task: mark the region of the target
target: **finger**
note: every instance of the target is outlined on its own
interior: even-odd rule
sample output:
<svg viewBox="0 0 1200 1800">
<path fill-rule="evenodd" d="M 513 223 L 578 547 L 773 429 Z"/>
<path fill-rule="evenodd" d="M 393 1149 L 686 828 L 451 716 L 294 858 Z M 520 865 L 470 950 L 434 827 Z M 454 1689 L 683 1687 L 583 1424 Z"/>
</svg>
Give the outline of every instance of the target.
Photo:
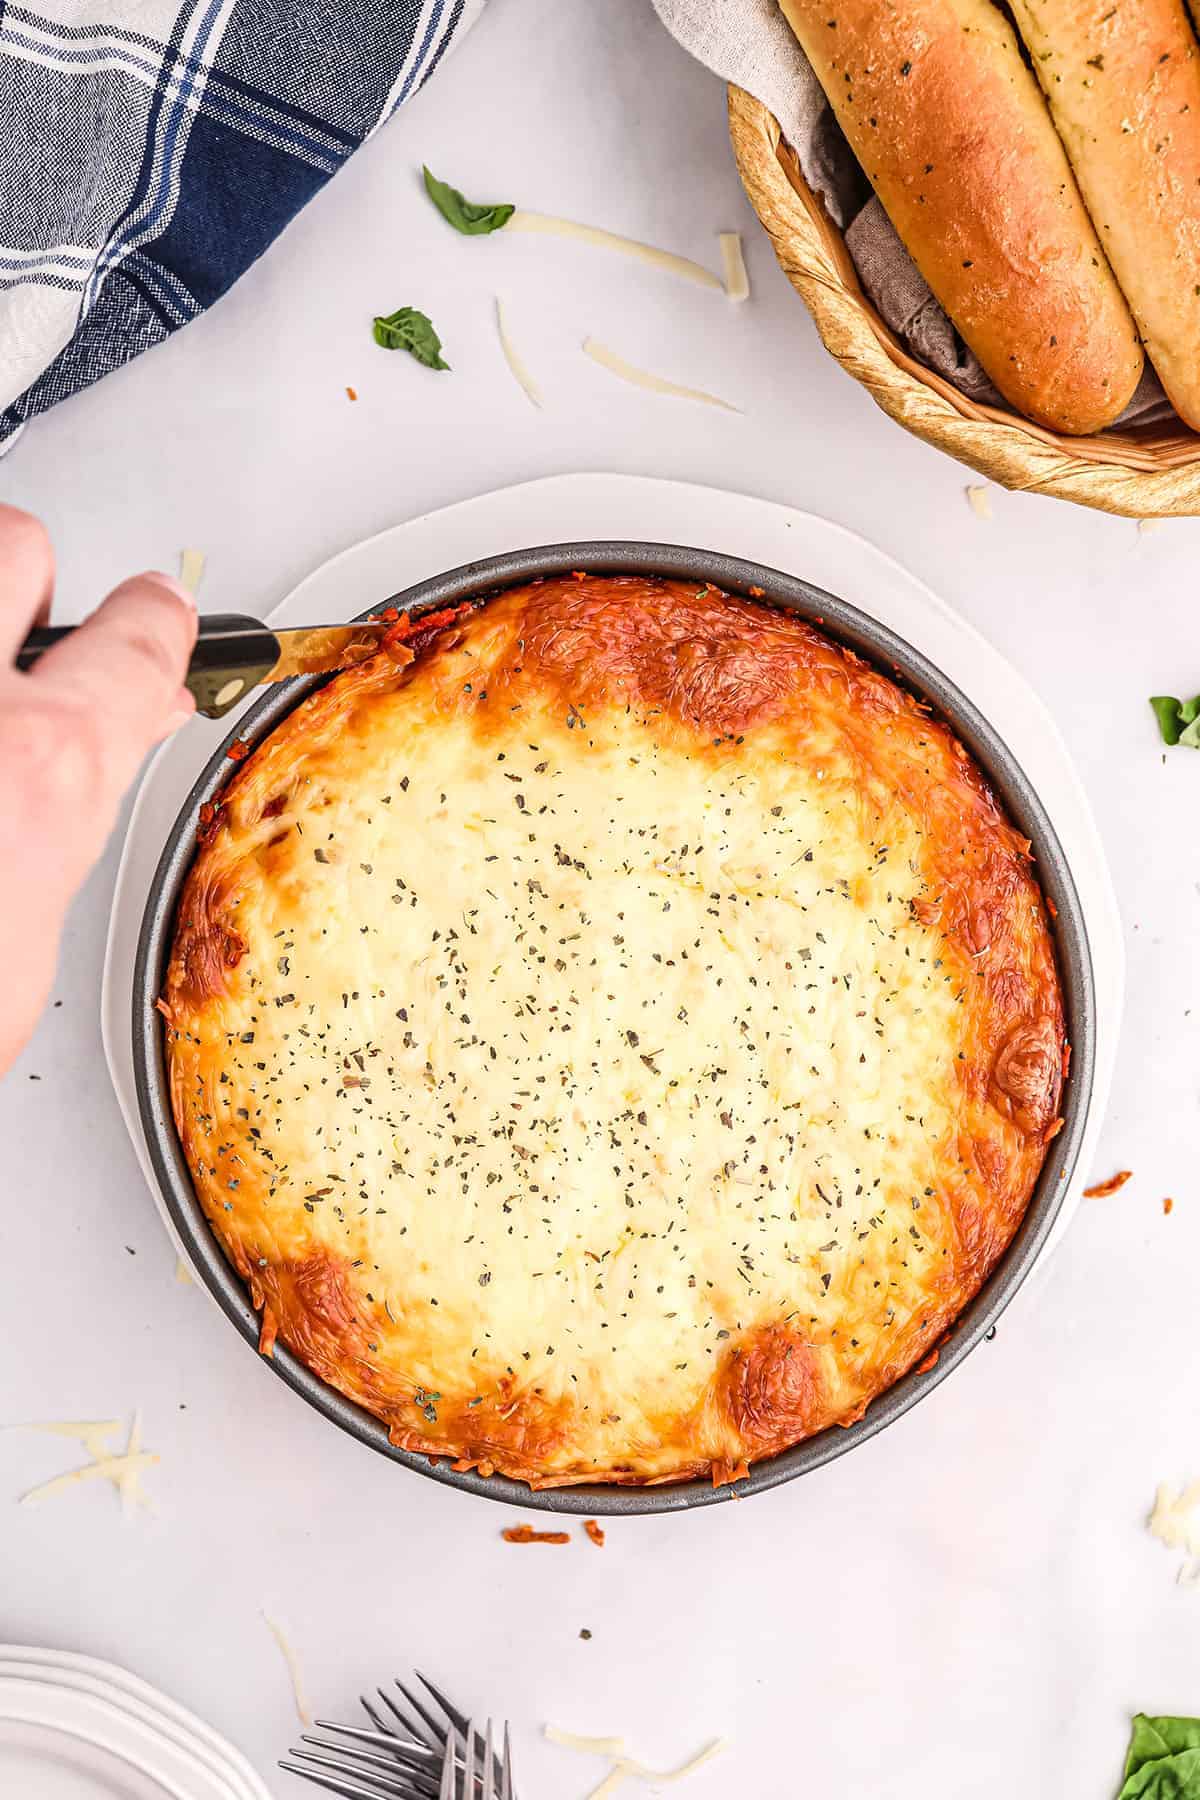
<svg viewBox="0 0 1200 1800">
<path fill-rule="evenodd" d="M 0 504 L 0 659 L 10 663 L 32 626 L 45 620 L 48 615 L 54 580 L 54 559 L 49 537 L 41 523 L 29 513 Z"/>
<path fill-rule="evenodd" d="M 0 1073 L 28 1034 L 52 978 L 56 947 L 67 905 L 112 829 L 122 791 L 147 750 L 192 702 L 180 685 L 197 627 L 191 601 L 168 576 L 142 576 L 122 585 L 83 626 L 48 652 L 28 675 L 0 666 L 0 863 L 20 873 L 0 887 L 0 939 L 13 952 L 8 987 L 0 1014 Z"/>
<path fill-rule="evenodd" d="M 164 734 L 173 715 L 187 706 L 180 691 L 198 626 L 192 598 L 171 576 L 149 572 L 122 583 L 92 616 L 42 657 L 26 679 L 35 687 L 39 699 L 53 699 L 75 715 L 85 739 L 97 740 L 109 795 L 114 805 L 149 747 Z"/>
<path fill-rule="evenodd" d="M 196 702 L 194 696 L 186 686 L 181 686 L 177 691 L 172 709 L 156 734 L 154 742 L 159 742 L 171 735 L 196 714 Z"/>
</svg>

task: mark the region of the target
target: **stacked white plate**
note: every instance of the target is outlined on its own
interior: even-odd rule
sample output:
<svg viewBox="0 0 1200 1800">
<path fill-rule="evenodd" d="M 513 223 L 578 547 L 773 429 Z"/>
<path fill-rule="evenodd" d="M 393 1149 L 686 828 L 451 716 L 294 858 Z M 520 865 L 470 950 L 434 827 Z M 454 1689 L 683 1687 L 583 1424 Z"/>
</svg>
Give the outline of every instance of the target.
<svg viewBox="0 0 1200 1800">
<path fill-rule="evenodd" d="M 243 1756 L 207 1725 L 139 1679 L 108 1663 L 69 1653 L 0 1644 L 0 1795 L 18 1800 L 270 1800 L 269 1792 Z"/>
</svg>

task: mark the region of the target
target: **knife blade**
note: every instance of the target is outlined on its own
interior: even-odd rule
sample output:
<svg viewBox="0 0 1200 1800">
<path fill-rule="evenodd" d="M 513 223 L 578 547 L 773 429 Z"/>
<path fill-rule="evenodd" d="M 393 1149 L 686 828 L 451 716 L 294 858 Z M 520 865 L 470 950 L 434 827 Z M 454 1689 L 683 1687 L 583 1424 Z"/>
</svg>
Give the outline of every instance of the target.
<svg viewBox="0 0 1200 1800">
<path fill-rule="evenodd" d="M 208 614 L 201 617 L 185 683 L 195 699 L 198 713 L 219 719 L 257 685 L 343 669 L 376 653 L 390 625 L 388 618 L 341 626 L 318 626 L 274 631 L 249 615 Z M 16 667 L 28 671 L 52 647 L 70 634 L 76 627 L 38 627 L 31 631 L 17 654 Z"/>
<path fill-rule="evenodd" d="M 376 653 L 389 626 L 382 622 L 373 622 L 336 627 L 324 626 L 278 630 L 273 633 L 280 647 L 278 660 L 263 680 L 272 683 L 304 675 L 330 672 L 347 667 Z"/>
</svg>

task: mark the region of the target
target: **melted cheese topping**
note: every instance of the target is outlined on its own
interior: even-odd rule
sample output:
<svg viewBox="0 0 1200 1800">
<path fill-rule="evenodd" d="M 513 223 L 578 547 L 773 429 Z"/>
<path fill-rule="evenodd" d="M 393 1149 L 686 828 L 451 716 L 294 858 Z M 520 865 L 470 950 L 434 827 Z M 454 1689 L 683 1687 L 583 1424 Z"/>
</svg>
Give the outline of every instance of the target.
<svg viewBox="0 0 1200 1800">
<path fill-rule="evenodd" d="M 753 730 L 717 732 L 604 673 L 614 583 L 547 584 L 495 603 L 406 668 L 376 657 L 303 705 L 242 770 L 186 895 L 167 992 L 175 1111 L 205 1207 L 264 1309 L 264 1344 L 278 1331 L 313 1367 L 388 1419 L 395 1441 L 539 1480 L 666 1479 L 709 1466 L 719 1475 L 862 1407 L 937 1337 L 1012 1233 L 1035 1176 L 1051 1112 L 1018 1122 L 1026 1090 L 992 1063 L 1036 1054 L 1010 1028 L 1041 1006 L 1061 1061 L 1061 1019 L 1042 910 L 1016 840 L 953 741 L 893 688 L 793 622 L 742 605 L 737 622 L 770 620 L 789 656 L 819 645 L 823 694 L 811 674 Z M 1011 903 L 969 955 L 947 933 L 947 886 L 930 860 L 930 815 L 865 755 L 845 687 L 848 669 L 903 725 L 906 786 L 923 761 L 988 843 L 970 843 L 974 869 L 1000 855 Z M 583 625 L 595 661 L 585 682 L 555 663 Z M 1007 999 L 998 1014 L 988 958 L 1001 946 Z"/>
</svg>

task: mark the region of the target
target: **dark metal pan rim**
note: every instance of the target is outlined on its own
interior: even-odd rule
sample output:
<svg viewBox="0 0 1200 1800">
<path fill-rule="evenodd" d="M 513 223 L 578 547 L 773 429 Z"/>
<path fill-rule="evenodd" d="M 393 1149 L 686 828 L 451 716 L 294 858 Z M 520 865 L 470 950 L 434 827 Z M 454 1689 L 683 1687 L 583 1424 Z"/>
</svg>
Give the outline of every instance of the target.
<svg viewBox="0 0 1200 1800">
<path fill-rule="evenodd" d="M 363 1443 L 431 1479 L 513 1506 L 582 1515 L 673 1512 L 761 1492 L 821 1466 L 883 1430 L 941 1382 L 991 1330 L 1033 1266 L 1055 1223 L 1078 1155 L 1091 1096 L 1095 1049 L 1095 993 L 1088 937 L 1078 894 L 1060 843 L 1034 788 L 1011 751 L 971 701 L 919 651 L 861 610 L 791 575 L 742 559 L 674 545 L 625 541 L 541 545 L 476 561 L 415 584 L 394 602 L 413 615 L 484 598 L 529 580 L 580 570 L 598 574 L 642 574 L 712 583 L 723 589 L 799 613 L 932 704 L 979 763 L 1014 822 L 1032 843 L 1041 885 L 1056 910 L 1054 928 L 1072 1056 L 1062 1107 L 1064 1127 L 1051 1144 L 1028 1208 L 1009 1247 L 984 1285 L 959 1315 L 933 1369 L 905 1376 L 875 1400 L 860 1421 L 848 1427 L 834 1426 L 752 1467 L 747 1479 L 719 1488 L 697 1478 L 658 1486 L 583 1485 L 535 1489 L 510 1478 L 454 1469 L 389 1444 L 386 1426 L 321 1380 L 280 1343 L 270 1364 L 275 1373 L 319 1412 Z M 234 736 L 254 746 L 321 680 L 306 677 L 269 691 L 242 719 L 205 767 L 180 811 L 151 884 L 139 937 L 133 988 L 133 1050 L 141 1120 L 162 1199 L 195 1271 L 248 1344 L 257 1351 L 259 1321 L 241 1282 L 209 1226 L 192 1187 L 174 1128 L 165 1073 L 162 1030 L 154 1005 L 161 986 L 180 887 L 193 856 L 197 809 L 219 791 L 235 767 L 224 754 Z"/>
</svg>

